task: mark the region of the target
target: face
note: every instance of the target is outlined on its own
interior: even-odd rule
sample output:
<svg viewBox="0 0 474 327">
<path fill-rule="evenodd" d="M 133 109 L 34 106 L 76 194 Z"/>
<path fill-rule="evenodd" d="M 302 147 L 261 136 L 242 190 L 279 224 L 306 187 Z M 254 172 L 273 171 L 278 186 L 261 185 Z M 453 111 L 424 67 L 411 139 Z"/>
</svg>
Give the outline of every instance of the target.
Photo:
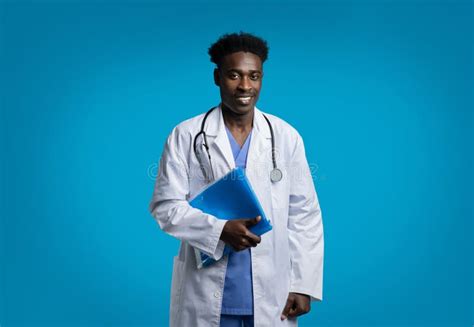
<svg viewBox="0 0 474 327">
<path fill-rule="evenodd" d="M 229 110 L 236 114 L 244 115 L 252 111 L 258 99 L 262 83 L 263 71 L 262 63 L 260 57 L 252 53 L 243 51 L 230 54 L 224 57 L 219 68 L 216 68 L 214 72 L 214 80 L 216 85 L 219 86 L 222 104 Z"/>
</svg>

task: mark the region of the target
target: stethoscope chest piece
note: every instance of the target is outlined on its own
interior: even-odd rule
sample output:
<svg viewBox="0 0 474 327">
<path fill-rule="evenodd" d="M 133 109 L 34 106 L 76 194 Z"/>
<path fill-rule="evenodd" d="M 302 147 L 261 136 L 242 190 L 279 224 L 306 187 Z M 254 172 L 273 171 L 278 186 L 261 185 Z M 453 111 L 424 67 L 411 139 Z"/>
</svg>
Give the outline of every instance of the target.
<svg viewBox="0 0 474 327">
<path fill-rule="evenodd" d="M 271 171 L 270 176 L 270 178 L 273 183 L 281 181 L 283 175 L 281 170 L 279 168 L 275 168 Z"/>
</svg>

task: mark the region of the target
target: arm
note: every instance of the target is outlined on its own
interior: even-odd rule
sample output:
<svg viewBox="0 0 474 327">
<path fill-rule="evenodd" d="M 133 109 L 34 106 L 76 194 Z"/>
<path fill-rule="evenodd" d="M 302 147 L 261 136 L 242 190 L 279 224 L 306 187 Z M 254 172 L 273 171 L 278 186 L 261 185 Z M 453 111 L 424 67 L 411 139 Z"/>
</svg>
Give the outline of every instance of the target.
<svg viewBox="0 0 474 327">
<path fill-rule="evenodd" d="M 290 294 L 288 298 L 287 307 L 296 306 L 294 310 L 300 314 L 308 312 L 310 300 L 322 300 L 323 265 L 324 249 L 323 225 L 319 203 L 306 157 L 302 138 L 298 135 L 297 141 L 290 169 L 290 188 L 289 211 L 288 226 L 291 266 L 291 273 Z"/>
<path fill-rule="evenodd" d="M 187 200 L 187 196 L 189 193 L 188 167 L 185 160 L 181 157 L 179 146 L 183 144 L 180 140 L 176 127 L 168 138 L 163 151 L 156 180 L 152 199 L 149 206 L 149 210 L 159 225 L 161 229 L 170 235 L 186 242 L 193 247 L 209 255 L 216 260 L 221 259 L 225 243 L 219 239 L 226 221 L 218 219 L 190 206 Z"/>
</svg>

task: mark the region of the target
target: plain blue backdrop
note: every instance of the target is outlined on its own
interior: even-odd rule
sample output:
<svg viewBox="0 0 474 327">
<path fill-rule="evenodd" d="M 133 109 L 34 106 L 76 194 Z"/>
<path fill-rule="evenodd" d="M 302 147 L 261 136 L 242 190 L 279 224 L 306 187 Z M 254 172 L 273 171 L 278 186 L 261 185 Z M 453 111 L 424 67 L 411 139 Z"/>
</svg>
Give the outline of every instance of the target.
<svg viewBox="0 0 474 327">
<path fill-rule="evenodd" d="M 270 47 L 259 108 L 283 118 L 297 128 L 305 140 L 308 161 L 314 168 L 314 179 L 322 207 L 326 242 L 323 303 L 314 303 L 311 313 L 300 319 L 301 326 L 473 326 L 473 74 L 473 1 L 299 2 L 257 3 L 246 1 L 223 4 L 217 2 L 169 3 L 119 1 L 21 2 L 0 2 L 1 178 L 0 326 L 167 326 L 172 259 L 179 242 L 161 231 L 146 209 L 152 193 L 156 168 L 166 136 L 177 123 L 219 103 L 218 89 L 214 86 L 207 48 L 221 33 L 244 30 L 266 38 Z"/>
</svg>

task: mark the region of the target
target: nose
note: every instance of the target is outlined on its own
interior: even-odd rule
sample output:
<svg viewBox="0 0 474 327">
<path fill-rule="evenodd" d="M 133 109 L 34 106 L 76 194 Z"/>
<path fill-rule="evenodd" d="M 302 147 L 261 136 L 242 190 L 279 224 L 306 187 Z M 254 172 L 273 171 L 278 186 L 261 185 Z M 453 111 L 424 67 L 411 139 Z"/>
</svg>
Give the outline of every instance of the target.
<svg viewBox="0 0 474 327">
<path fill-rule="evenodd" d="M 240 79 L 240 83 L 238 85 L 238 89 L 242 91 L 247 91 L 251 90 L 251 85 L 249 80 L 245 75 L 244 77 Z"/>
</svg>

